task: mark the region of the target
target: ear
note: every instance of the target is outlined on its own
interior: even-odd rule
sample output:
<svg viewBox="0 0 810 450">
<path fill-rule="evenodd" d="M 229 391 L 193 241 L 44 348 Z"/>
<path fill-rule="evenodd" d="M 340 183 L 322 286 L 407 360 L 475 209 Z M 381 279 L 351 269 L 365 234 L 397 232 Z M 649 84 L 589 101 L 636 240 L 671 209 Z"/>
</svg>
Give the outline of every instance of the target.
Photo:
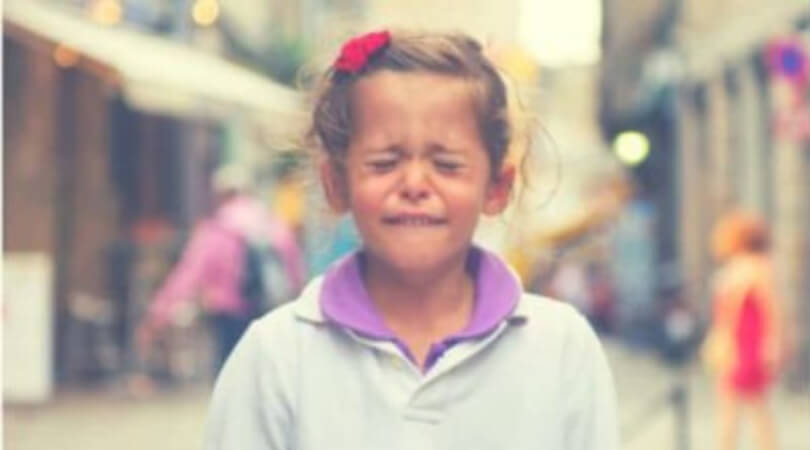
<svg viewBox="0 0 810 450">
<path fill-rule="evenodd" d="M 496 215 L 500 213 L 505 209 L 509 202 L 515 178 L 515 166 L 510 164 L 506 164 L 498 175 L 496 179 L 492 180 L 487 190 L 483 209 L 483 213 L 487 215 Z"/>
<path fill-rule="evenodd" d="M 348 209 L 347 194 L 344 175 L 340 173 L 334 162 L 327 158 L 322 158 L 319 164 L 319 168 L 320 176 L 326 199 L 330 207 L 337 213 L 343 213 Z"/>
</svg>

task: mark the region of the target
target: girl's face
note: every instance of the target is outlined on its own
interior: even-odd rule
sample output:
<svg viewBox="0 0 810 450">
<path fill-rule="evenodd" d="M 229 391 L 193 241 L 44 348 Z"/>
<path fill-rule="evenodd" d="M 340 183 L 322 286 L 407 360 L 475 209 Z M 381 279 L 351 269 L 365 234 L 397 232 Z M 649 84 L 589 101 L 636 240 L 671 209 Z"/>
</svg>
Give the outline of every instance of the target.
<svg viewBox="0 0 810 450">
<path fill-rule="evenodd" d="M 368 253 L 376 260 L 406 273 L 429 272 L 446 266 L 465 256 L 480 214 L 498 214 L 507 205 L 513 177 L 513 169 L 505 169 L 496 180 L 492 180 L 488 155 L 478 130 L 469 83 L 457 78 L 429 73 L 404 73 L 382 71 L 356 82 L 352 136 L 346 158 L 345 170 L 341 175 L 329 163 L 322 166 L 327 195 L 333 207 L 351 210 Z"/>
</svg>

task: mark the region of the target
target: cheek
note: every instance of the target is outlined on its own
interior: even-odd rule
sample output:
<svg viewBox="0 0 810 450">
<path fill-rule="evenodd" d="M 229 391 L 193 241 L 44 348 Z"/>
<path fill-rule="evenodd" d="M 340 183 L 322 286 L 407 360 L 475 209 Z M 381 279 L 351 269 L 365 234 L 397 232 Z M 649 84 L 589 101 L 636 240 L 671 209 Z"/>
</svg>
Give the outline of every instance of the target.
<svg viewBox="0 0 810 450">
<path fill-rule="evenodd" d="M 366 178 L 360 176 L 354 176 L 349 181 L 348 197 L 350 209 L 357 215 L 373 213 L 382 208 L 386 197 L 391 190 L 392 181 L 384 177 Z"/>
<path fill-rule="evenodd" d="M 485 199 L 488 183 L 486 183 L 486 177 L 478 172 L 467 174 L 463 177 L 447 180 L 443 189 L 449 198 L 456 199 L 456 202 L 470 206 L 475 204 L 482 205 Z"/>
<path fill-rule="evenodd" d="M 359 221 L 369 220 L 375 216 L 380 208 L 378 207 L 379 202 L 375 200 L 372 196 L 356 192 L 350 199 L 350 209 Z"/>
<path fill-rule="evenodd" d="M 445 202 L 446 206 L 452 215 L 460 219 L 467 221 L 474 221 L 483 211 L 485 196 L 484 188 L 477 185 L 471 185 L 467 183 L 447 186 L 445 190 Z"/>
</svg>

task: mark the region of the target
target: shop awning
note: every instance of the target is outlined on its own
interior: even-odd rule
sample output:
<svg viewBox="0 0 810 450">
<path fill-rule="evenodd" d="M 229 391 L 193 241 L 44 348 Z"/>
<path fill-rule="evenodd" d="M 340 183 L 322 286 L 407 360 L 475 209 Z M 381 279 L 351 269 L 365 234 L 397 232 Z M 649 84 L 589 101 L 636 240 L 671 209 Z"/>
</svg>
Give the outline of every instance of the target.
<svg viewBox="0 0 810 450">
<path fill-rule="evenodd" d="M 6 0 L 4 7 L 5 33 L 22 41 L 41 46 L 47 51 L 52 51 L 57 46 L 63 46 L 78 53 L 80 66 L 98 72 L 102 77 L 121 90 L 124 98 L 132 107 L 149 112 L 185 117 L 207 117 L 222 118 L 238 113 L 254 117 L 265 123 L 273 123 L 273 128 L 278 127 L 301 112 L 302 98 L 296 91 L 271 80 L 267 77 L 208 53 L 180 43 L 122 26 L 109 27 L 94 23 L 69 10 L 34 0 Z"/>
</svg>

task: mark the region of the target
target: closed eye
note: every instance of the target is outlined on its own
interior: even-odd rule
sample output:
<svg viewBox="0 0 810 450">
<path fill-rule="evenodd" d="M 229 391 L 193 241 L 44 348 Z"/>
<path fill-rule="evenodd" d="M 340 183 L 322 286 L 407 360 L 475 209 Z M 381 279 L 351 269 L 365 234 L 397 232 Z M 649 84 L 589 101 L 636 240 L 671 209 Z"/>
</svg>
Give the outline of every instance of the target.
<svg viewBox="0 0 810 450">
<path fill-rule="evenodd" d="M 439 171 L 446 173 L 452 173 L 456 172 L 462 168 L 463 164 L 455 161 L 441 160 L 437 160 L 433 162 L 435 166 Z"/>
<path fill-rule="evenodd" d="M 395 168 L 398 161 L 395 159 L 383 159 L 381 160 L 373 160 L 368 162 L 367 165 L 369 167 L 376 173 L 384 173 L 389 171 Z"/>
</svg>

